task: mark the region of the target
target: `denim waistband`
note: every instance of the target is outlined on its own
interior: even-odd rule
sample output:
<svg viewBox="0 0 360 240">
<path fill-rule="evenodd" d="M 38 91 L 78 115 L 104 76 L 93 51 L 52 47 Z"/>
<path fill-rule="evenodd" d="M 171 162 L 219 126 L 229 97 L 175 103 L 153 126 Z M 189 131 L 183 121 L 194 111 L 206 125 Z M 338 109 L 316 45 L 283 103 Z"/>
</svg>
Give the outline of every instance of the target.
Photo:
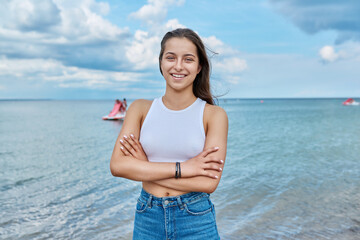
<svg viewBox="0 0 360 240">
<path fill-rule="evenodd" d="M 174 206 L 178 206 L 182 208 L 184 204 L 189 204 L 194 201 L 196 201 L 202 198 L 209 198 L 210 194 L 202 192 L 190 192 L 182 195 L 165 197 L 157 197 L 147 192 L 143 189 L 142 190 L 140 195 L 140 199 L 145 202 L 151 206 L 154 205 L 168 207 Z"/>
</svg>

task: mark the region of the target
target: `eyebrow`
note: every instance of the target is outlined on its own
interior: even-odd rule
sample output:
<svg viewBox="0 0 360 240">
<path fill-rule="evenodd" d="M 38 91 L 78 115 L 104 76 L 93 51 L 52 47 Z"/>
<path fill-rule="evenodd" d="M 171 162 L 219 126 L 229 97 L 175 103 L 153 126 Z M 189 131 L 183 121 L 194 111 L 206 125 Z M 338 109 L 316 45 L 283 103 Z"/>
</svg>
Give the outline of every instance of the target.
<svg viewBox="0 0 360 240">
<path fill-rule="evenodd" d="M 195 55 L 188 53 L 189 54 L 185 54 L 184 56 L 188 56 L 197 57 Z M 166 52 L 165 55 L 168 54 L 177 55 L 173 52 Z"/>
</svg>

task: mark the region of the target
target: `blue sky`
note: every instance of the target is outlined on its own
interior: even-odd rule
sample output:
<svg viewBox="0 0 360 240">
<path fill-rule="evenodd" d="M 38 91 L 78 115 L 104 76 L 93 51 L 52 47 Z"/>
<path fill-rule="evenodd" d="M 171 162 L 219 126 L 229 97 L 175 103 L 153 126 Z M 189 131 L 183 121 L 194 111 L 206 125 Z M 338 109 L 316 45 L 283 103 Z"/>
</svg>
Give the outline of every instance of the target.
<svg viewBox="0 0 360 240">
<path fill-rule="evenodd" d="M 165 87 L 164 81 L 158 69 L 158 55 L 161 38 L 168 31 L 178 27 L 192 28 L 202 37 L 207 47 L 218 54 L 212 56 L 212 86 L 215 94 L 233 98 L 266 98 L 349 97 L 360 97 L 360 2 L 356 0 L 339 1 L 335 0 L 262 0 L 242 1 L 234 0 L 220 1 L 190 0 L 106 1 L 84 0 L 1 0 L 0 19 L 0 99 L 24 98 L 79 99 L 151 98 L 163 95 Z"/>
</svg>

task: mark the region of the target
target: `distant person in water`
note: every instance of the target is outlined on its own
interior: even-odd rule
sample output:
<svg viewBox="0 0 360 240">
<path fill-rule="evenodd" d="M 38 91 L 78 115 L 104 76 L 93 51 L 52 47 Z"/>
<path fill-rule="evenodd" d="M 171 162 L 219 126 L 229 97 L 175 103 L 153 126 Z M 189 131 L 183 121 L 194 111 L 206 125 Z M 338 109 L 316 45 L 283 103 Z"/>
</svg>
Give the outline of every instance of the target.
<svg viewBox="0 0 360 240">
<path fill-rule="evenodd" d="M 120 114 L 121 113 L 125 112 L 127 107 L 127 103 L 126 98 L 124 98 L 122 103 L 119 109 Z"/>
</svg>

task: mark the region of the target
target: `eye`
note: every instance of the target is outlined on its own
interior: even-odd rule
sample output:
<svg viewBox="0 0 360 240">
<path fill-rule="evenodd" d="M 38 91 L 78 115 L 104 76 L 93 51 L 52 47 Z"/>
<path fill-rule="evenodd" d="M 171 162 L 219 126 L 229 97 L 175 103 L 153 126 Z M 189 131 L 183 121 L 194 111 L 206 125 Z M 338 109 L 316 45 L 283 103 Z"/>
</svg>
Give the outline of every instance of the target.
<svg viewBox="0 0 360 240">
<path fill-rule="evenodd" d="M 172 56 L 166 56 L 167 57 L 164 59 L 170 60 L 174 60 L 176 58 Z"/>
<path fill-rule="evenodd" d="M 185 58 L 185 61 L 188 62 L 193 62 L 195 60 L 191 58 Z"/>
</svg>

